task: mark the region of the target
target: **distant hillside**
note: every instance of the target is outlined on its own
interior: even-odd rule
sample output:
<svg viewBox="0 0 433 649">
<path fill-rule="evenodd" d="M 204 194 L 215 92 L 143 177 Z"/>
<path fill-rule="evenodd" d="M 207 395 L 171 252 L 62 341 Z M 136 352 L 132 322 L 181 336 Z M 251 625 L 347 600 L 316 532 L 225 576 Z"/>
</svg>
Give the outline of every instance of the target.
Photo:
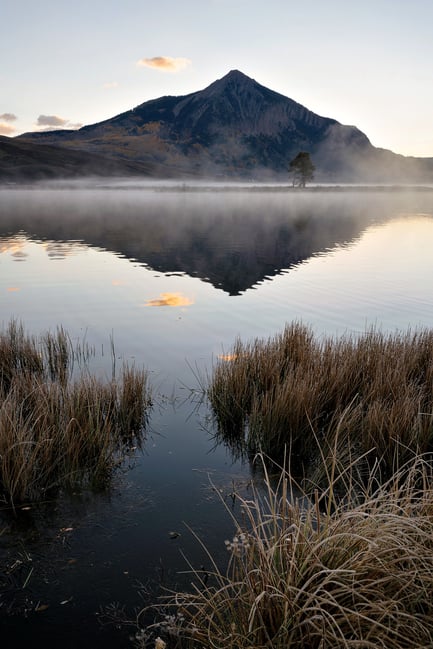
<svg viewBox="0 0 433 649">
<path fill-rule="evenodd" d="M 62 178 L 78 178 L 84 176 L 138 176 L 149 175 L 151 167 L 142 163 L 134 162 L 127 162 L 104 155 L 93 154 L 83 150 L 76 150 L 63 147 L 37 143 L 4 136 L 0 136 L 0 181 L 15 182 Z"/>
<path fill-rule="evenodd" d="M 168 96 L 146 102 L 131 110 L 99 123 L 86 126 L 77 131 L 68 130 L 28 133 L 15 139 L 24 142 L 61 146 L 70 151 L 95 154 L 134 165 L 147 165 L 147 171 L 153 175 L 166 176 L 194 175 L 203 177 L 268 179 L 273 178 L 286 179 L 289 161 L 301 150 L 310 152 L 317 169 L 316 176 L 319 180 L 384 182 L 393 181 L 433 181 L 433 158 L 426 159 L 408 158 L 372 146 L 366 135 L 353 126 L 345 126 L 333 119 L 321 117 L 292 100 L 261 85 L 235 69 L 203 90 L 179 97 Z"/>
</svg>

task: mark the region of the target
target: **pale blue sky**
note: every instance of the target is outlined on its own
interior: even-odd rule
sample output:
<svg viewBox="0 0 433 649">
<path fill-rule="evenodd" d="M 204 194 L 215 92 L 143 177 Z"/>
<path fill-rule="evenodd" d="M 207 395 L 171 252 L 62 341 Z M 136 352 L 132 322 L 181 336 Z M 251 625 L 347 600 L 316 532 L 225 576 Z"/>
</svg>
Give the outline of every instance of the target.
<svg viewBox="0 0 433 649">
<path fill-rule="evenodd" d="M 1 37 L 0 42 L 0 132 L 11 135 L 56 124 L 69 126 L 93 123 L 118 114 L 150 99 L 169 94 L 180 95 L 202 89 L 232 69 L 239 69 L 260 83 L 297 101 L 316 113 L 359 127 L 374 144 L 406 155 L 433 156 L 433 0 L 364 0 L 360 2 L 345 0 L 266 0 L 189 0 L 149 2 L 145 0 L 79 0 L 65 2 L 61 0 L 0 0 Z M 155 57 L 186 59 L 183 66 L 172 72 L 136 64 L 141 60 Z"/>
</svg>

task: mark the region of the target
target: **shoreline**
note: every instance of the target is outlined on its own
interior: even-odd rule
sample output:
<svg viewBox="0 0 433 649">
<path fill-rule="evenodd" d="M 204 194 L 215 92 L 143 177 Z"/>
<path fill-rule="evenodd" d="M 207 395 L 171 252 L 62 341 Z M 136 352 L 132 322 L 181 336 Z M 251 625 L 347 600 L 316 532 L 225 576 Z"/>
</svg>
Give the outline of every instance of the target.
<svg viewBox="0 0 433 649">
<path fill-rule="evenodd" d="M 312 184 L 304 188 L 294 187 L 290 184 L 281 182 L 231 181 L 206 180 L 190 182 L 166 180 L 138 181 L 134 179 L 127 179 L 119 177 L 111 182 L 107 179 L 95 178 L 68 180 L 44 180 L 25 182 L 0 182 L 0 191 L 17 190 L 78 190 L 141 191 L 176 192 L 180 193 L 219 192 L 234 192 L 261 193 L 283 192 L 291 194 L 330 193 L 364 193 L 391 192 L 402 193 L 407 192 L 426 193 L 433 192 L 433 184 L 390 184 L 322 183 Z"/>
</svg>

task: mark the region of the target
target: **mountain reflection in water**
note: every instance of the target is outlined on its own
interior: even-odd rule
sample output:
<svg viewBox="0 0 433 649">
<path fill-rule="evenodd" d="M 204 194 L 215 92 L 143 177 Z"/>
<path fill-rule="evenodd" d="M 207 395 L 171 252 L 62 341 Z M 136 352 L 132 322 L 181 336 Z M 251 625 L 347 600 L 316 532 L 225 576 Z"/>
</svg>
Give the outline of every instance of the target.
<svg viewBox="0 0 433 649">
<path fill-rule="evenodd" d="M 24 236 L 45 242 L 47 255 L 59 259 L 85 246 L 107 250 L 162 273 L 181 273 L 207 281 L 231 295 L 239 295 L 264 280 L 292 267 L 315 254 L 354 241 L 369 224 L 388 220 L 403 210 L 406 202 L 413 211 L 414 195 L 374 193 L 337 193 L 275 194 L 206 192 L 202 193 L 119 192 L 103 190 L 48 191 L 33 190 L 26 193 L 18 191 L 3 192 L 0 196 L 3 215 L 0 223 L 1 249 L 13 248 L 17 258 L 25 258 L 20 248 Z M 419 211 L 429 197 L 420 193 L 414 197 Z"/>
</svg>

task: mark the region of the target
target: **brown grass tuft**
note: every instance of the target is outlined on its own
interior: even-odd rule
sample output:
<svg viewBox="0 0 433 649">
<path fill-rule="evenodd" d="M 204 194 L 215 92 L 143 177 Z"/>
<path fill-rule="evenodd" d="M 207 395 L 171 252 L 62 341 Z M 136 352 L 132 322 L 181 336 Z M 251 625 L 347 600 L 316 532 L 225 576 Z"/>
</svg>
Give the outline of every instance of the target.
<svg viewBox="0 0 433 649">
<path fill-rule="evenodd" d="M 292 454 L 291 466 L 300 472 L 309 470 L 317 461 L 317 448 L 332 450 L 338 426 L 341 447 L 354 456 L 368 452 L 368 461 L 370 468 L 378 461 L 385 479 L 412 457 L 433 450 L 433 330 L 418 330 L 386 335 L 372 329 L 359 338 L 352 337 L 315 339 L 310 329 L 298 323 L 287 326 L 282 334 L 268 340 L 256 340 L 251 343 L 236 342 L 229 361 L 220 360 L 214 369 L 208 389 L 208 394 L 220 435 L 228 443 L 241 440 L 252 453 L 262 452 L 281 463 L 288 448 Z"/>
<path fill-rule="evenodd" d="M 193 570 L 191 591 L 170 595 L 162 605 L 173 609 L 169 631 L 170 646 L 187 646 L 220 649 L 343 649 L 355 648 L 418 649 L 433 646 L 433 496 L 430 464 L 418 456 L 376 491 L 372 486 L 377 480 L 372 479 L 360 498 L 358 490 L 337 502 L 332 482 L 320 496 L 317 491 L 310 500 L 304 495 L 296 497 L 297 489 L 288 472 L 282 471 L 279 483 L 274 488 L 265 468 L 265 492 L 256 490 L 251 500 L 240 497 L 242 516 L 239 522 L 227 508 L 235 523 L 235 536 L 227 542 L 228 558 L 226 568 L 221 571 L 214 562 L 211 574 Z"/>
<path fill-rule="evenodd" d="M 83 370 L 74 379 L 72 369 L 75 353 L 66 333 L 60 328 L 55 335 L 48 333 L 38 340 L 25 334 L 22 326 L 13 321 L 5 332 L 0 333 L 0 493 L 3 499 L 12 504 L 28 500 L 36 500 L 46 496 L 49 492 L 78 484 L 103 485 L 123 455 L 133 444 L 139 444 L 145 428 L 147 413 L 152 401 L 146 371 L 125 366 L 120 378 L 105 382 Z"/>
</svg>

